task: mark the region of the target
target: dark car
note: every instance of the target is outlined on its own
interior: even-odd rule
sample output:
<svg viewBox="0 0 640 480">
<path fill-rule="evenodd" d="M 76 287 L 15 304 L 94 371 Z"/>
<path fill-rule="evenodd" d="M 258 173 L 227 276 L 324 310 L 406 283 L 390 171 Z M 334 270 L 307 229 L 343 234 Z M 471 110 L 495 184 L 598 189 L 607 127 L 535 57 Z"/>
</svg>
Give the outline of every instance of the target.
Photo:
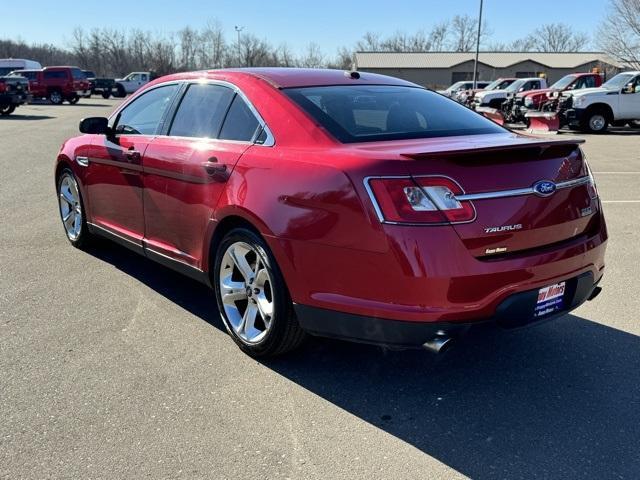
<svg viewBox="0 0 640 480">
<path fill-rule="evenodd" d="M 13 74 L 6 76 L 0 76 L 0 115 L 9 115 L 14 112 L 17 107 L 25 103 L 28 103 L 30 99 L 29 88 L 29 84 L 27 79 L 17 74 Z"/>
<path fill-rule="evenodd" d="M 599 292 L 607 235 L 601 203 L 578 139 L 538 139 L 511 132 L 452 100 L 407 81 L 377 74 L 313 69 L 242 69 L 174 74 L 156 80 L 137 91 L 108 118 L 85 118 L 80 124 L 81 135 L 65 142 L 56 159 L 55 180 L 64 234 L 74 246 L 84 247 L 94 234 L 103 236 L 213 287 L 224 326 L 241 349 L 254 356 L 274 355 L 294 348 L 309 334 L 404 347 L 421 346 L 437 352 L 471 326 L 492 322 L 508 328 L 556 318 L 572 310 Z"/>
</svg>

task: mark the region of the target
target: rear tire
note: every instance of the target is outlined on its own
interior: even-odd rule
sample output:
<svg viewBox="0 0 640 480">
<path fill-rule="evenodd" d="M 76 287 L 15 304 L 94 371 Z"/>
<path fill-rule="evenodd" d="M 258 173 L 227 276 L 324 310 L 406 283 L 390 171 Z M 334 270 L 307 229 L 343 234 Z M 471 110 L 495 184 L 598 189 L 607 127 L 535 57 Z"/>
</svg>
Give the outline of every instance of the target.
<svg viewBox="0 0 640 480">
<path fill-rule="evenodd" d="M 640 129 L 640 120 L 633 120 L 628 122 L 628 126 L 631 128 L 636 129 Z"/>
<path fill-rule="evenodd" d="M 102 93 L 102 97 L 103 99 L 107 99 L 110 98 L 111 94 L 111 92 L 107 91 L 103 91 Z"/>
<path fill-rule="evenodd" d="M 232 338 L 242 351 L 253 357 L 268 357 L 282 354 L 292 350 L 299 346 L 306 336 L 294 315 L 292 302 L 280 270 L 266 243 L 254 232 L 245 228 L 235 228 L 226 234 L 219 245 L 216 254 L 212 280 L 215 287 L 216 300 L 223 323 Z"/>
<path fill-rule="evenodd" d="M 57 190 L 59 207 L 59 211 L 65 233 L 70 243 L 77 248 L 82 248 L 86 246 L 89 241 L 90 237 L 86 221 L 86 215 L 79 187 L 76 179 L 70 168 L 64 168 L 60 173 L 57 182 Z"/>
<path fill-rule="evenodd" d="M 79 100 L 79 96 L 75 95 L 68 99 L 69 104 L 74 105 L 72 104 L 76 104 Z"/>
<path fill-rule="evenodd" d="M 17 106 L 13 105 L 9 104 L 10 105 L 4 105 L 0 106 L 0 115 L 5 116 L 7 116 L 14 112 Z"/>
</svg>

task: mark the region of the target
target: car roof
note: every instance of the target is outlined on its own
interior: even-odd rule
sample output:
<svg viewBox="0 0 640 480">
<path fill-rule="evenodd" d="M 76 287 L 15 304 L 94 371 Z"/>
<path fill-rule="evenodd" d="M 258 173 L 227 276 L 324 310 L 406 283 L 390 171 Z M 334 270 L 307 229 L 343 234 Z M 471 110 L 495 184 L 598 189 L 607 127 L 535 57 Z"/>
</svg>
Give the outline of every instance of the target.
<svg viewBox="0 0 640 480">
<path fill-rule="evenodd" d="M 388 76 L 366 72 L 358 72 L 355 76 L 349 71 L 329 69 L 313 69 L 278 67 L 243 68 L 212 70 L 197 72 L 190 72 L 171 75 L 160 80 L 169 80 L 190 79 L 205 75 L 211 78 L 239 79 L 246 76 L 262 79 L 276 88 L 307 87 L 314 86 L 345 85 L 386 85 L 420 87 L 419 85 L 400 79 Z"/>
<path fill-rule="evenodd" d="M 48 67 L 44 67 L 43 70 L 69 69 L 79 69 L 79 67 L 75 66 L 46 66 Z"/>
</svg>

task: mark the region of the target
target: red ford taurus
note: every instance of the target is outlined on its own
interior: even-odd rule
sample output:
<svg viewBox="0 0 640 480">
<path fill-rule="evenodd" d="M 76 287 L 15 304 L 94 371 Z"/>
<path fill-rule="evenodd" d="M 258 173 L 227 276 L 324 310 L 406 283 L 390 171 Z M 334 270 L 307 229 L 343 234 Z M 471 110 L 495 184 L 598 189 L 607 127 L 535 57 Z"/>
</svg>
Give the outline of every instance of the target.
<svg viewBox="0 0 640 480">
<path fill-rule="evenodd" d="M 577 139 L 549 140 L 518 135 L 499 126 L 451 100 L 406 81 L 374 74 L 325 70 L 249 69 L 183 73 L 156 79 L 125 102 L 108 118 L 85 118 L 80 124 L 81 136 L 68 140 L 58 154 L 55 175 L 60 211 L 66 235 L 73 245 L 81 248 L 93 235 L 101 235 L 213 287 L 223 322 L 234 340 L 245 352 L 257 356 L 278 354 L 294 348 L 309 334 L 403 347 L 422 346 L 436 351 L 474 324 L 491 322 L 510 328 L 560 316 L 595 297 L 603 271 L 607 231 L 597 191 Z"/>
</svg>

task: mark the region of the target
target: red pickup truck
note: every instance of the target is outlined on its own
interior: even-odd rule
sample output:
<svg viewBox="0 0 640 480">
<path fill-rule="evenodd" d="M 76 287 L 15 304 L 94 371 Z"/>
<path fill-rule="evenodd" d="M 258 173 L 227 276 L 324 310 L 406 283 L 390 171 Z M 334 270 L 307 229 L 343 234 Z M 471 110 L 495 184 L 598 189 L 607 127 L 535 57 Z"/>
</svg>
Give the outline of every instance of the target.
<svg viewBox="0 0 640 480">
<path fill-rule="evenodd" d="M 595 73 L 574 73 L 563 77 L 548 88 L 523 92 L 519 93 L 516 97 L 517 101 L 527 109 L 532 110 L 540 109 L 541 105 L 548 100 L 549 96 L 548 94 L 554 92 L 559 92 L 589 88 L 593 88 L 601 86 L 603 82 L 602 75 Z"/>
<path fill-rule="evenodd" d="M 90 94 L 90 84 L 83 72 L 78 67 L 61 66 L 47 67 L 41 70 L 22 70 L 18 73 L 29 80 L 29 89 L 33 98 L 46 98 L 54 104 L 60 104 L 64 101 L 74 104 L 82 97 Z"/>
</svg>

